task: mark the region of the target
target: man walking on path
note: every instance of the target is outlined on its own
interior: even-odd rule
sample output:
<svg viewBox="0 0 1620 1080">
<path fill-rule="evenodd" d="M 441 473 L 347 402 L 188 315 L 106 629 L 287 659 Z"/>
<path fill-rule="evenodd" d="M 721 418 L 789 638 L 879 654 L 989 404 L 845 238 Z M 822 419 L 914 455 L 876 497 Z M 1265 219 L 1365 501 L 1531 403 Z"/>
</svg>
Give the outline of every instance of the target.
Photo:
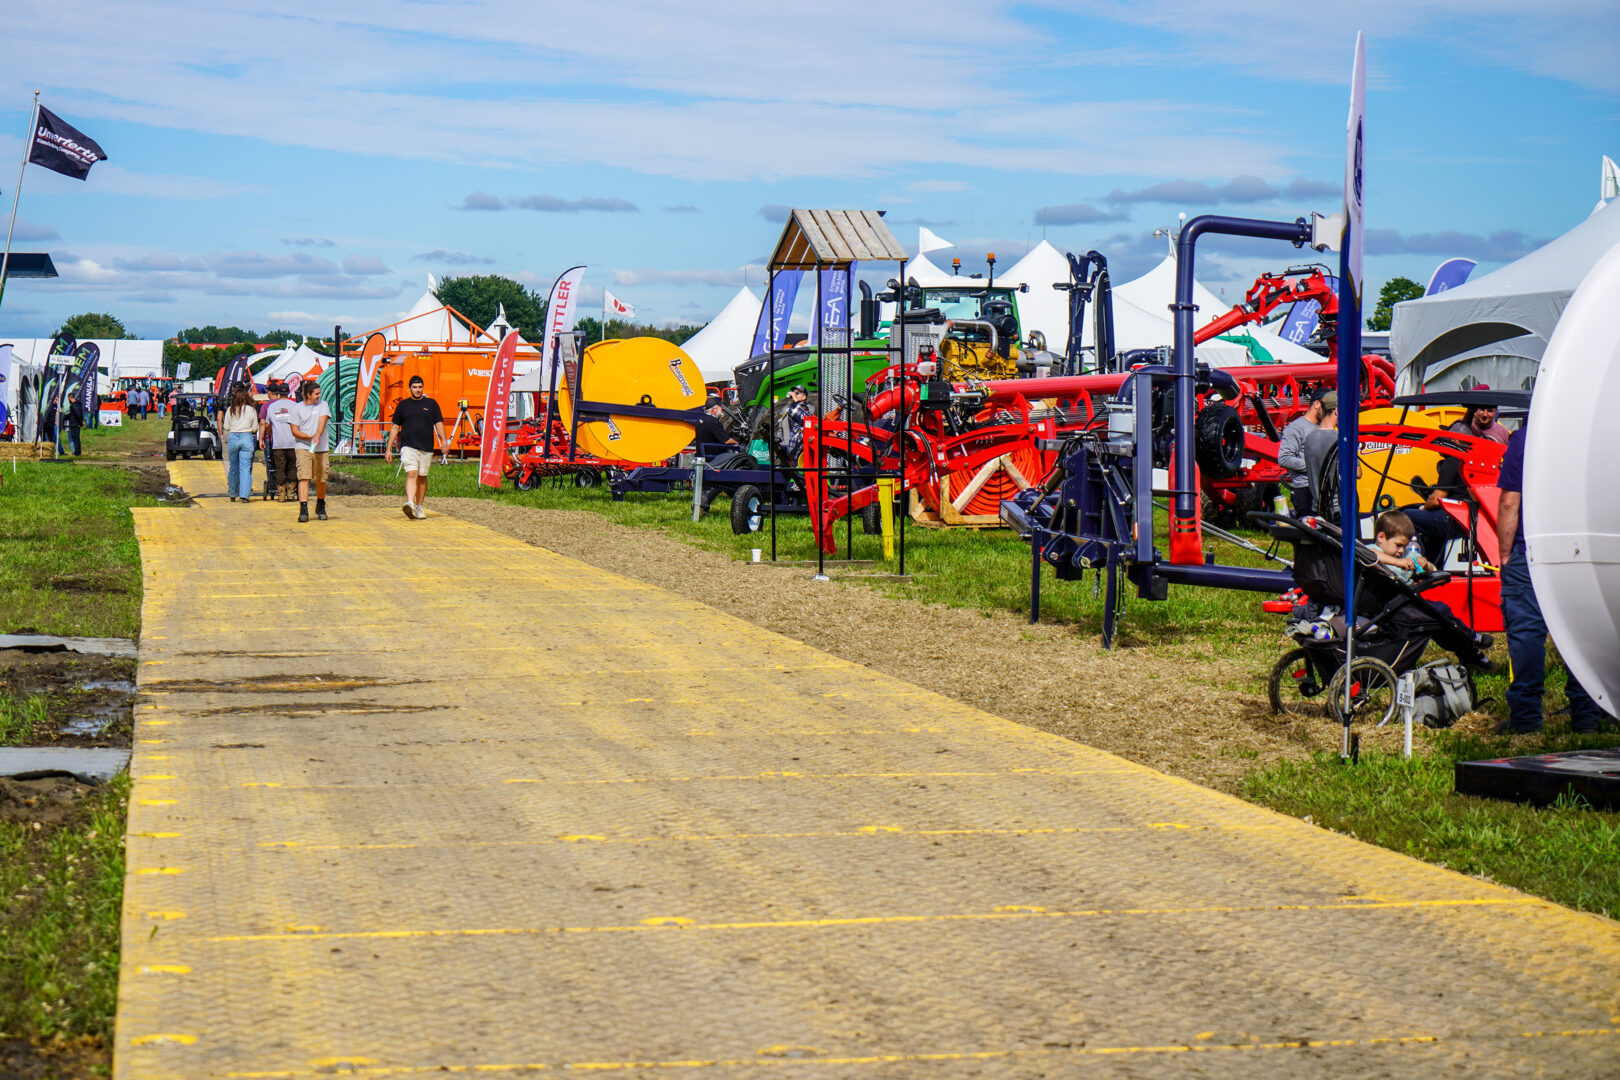
<svg viewBox="0 0 1620 1080">
<path fill-rule="evenodd" d="M 267 457 L 271 458 L 277 483 L 279 501 L 290 501 L 296 470 L 295 441 L 289 426 L 290 414 L 298 406 L 287 398 L 285 385 L 277 383 L 272 388 L 273 396 L 265 411 L 265 417 L 261 427 L 261 442 L 267 448 Z"/>
<path fill-rule="evenodd" d="M 328 425 L 331 413 L 328 405 L 320 399 L 319 383 L 311 378 L 300 384 L 302 402 L 290 415 L 288 428 L 296 441 L 295 451 L 300 509 L 298 521 L 302 523 L 309 520 L 308 499 L 311 480 L 316 484 L 316 515 L 319 520 L 327 520 L 325 501 L 329 460 L 329 446 Z"/>
<path fill-rule="evenodd" d="M 1502 608 L 1511 664 L 1511 680 L 1506 693 L 1509 710 L 1508 729 L 1515 734 L 1540 732 L 1544 726 L 1543 707 L 1547 630 L 1528 568 L 1527 551 L 1520 527 L 1523 496 L 1523 463 L 1527 424 L 1511 434 L 1500 466 L 1497 528 L 1501 549 L 1509 552 L 1501 571 Z M 1571 731 L 1580 734 L 1597 733 L 1603 712 L 1570 671 L 1566 686 Z"/>
<path fill-rule="evenodd" d="M 385 449 L 385 462 L 391 462 L 393 449 L 398 445 L 406 477 L 404 513 L 408 518 L 421 519 L 425 517 L 423 505 L 435 443 L 444 441 L 443 414 L 437 401 L 425 396 L 425 385 L 421 376 L 413 375 L 409 382 L 410 397 L 402 400 L 395 407 L 391 421 L 391 434 Z"/>
</svg>

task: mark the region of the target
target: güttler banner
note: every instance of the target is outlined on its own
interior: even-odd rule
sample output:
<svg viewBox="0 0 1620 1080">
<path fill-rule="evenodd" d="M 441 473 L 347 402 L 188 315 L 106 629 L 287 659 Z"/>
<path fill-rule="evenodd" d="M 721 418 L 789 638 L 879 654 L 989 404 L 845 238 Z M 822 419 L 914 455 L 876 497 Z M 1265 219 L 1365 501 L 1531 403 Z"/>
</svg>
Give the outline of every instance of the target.
<svg viewBox="0 0 1620 1080">
<path fill-rule="evenodd" d="M 41 105 L 38 109 L 33 141 L 29 151 L 28 161 L 63 175 L 82 180 L 86 179 L 92 166 L 96 163 L 107 159 L 106 154 L 97 143 Z"/>
<path fill-rule="evenodd" d="M 73 356 L 81 362 L 78 374 L 77 393 L 81 409 L 87 423 L 92 426 L 99 426 L 99 406 L 98 367 L 100 355 L 99 346 L 92 342 L 80 343 Z"/>
<path fill-rule="evenodd" d="M 541 385 L 551 386 L 550 374 L 558 352 L 558 338 L 573 330 L 577 320 L 578 294 L 585 267 L 578 265 L 566 270 L 557 278 L 548 297 L 545 313 L 545 329 L 541 347 L 542 360 Z"/>
<path fill-rule="evenodd" d="M 500 487 L 506 447 L 504 439 L 517 346 L 520 339 L 519 333 L 513 329 L 501 339 L 491 370 L 483 416 L 480 452 L 479 482 L 481 486 Z"/>
</svg>

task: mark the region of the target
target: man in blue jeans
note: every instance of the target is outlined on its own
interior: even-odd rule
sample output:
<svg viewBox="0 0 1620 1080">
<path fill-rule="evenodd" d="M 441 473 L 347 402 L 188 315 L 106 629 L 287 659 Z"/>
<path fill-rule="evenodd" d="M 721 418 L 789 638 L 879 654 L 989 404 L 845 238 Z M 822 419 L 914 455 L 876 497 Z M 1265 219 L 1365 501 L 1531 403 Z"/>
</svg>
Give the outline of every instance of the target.
<svg viewBox="0 0 1620 1080">
<path fill-rule="evenodd" d="M 1511 435 L 1501 463 L 1498 485 L 1501 493 L 1496 524 L 1502 551 L 1509 552 L 1501 572 L 1502 607 L 1512 670 L 1506 697 L 1509 708 L 1508 729 L 1517 734 L 1542 731 L 1546 641 L 1548 633 L 1531 580 L 1520 522 L 1526 425 Z M 1570 671 L 1566 689 L 1573 733 L 1598 732 L 1602 711 Z"/>
</svg>

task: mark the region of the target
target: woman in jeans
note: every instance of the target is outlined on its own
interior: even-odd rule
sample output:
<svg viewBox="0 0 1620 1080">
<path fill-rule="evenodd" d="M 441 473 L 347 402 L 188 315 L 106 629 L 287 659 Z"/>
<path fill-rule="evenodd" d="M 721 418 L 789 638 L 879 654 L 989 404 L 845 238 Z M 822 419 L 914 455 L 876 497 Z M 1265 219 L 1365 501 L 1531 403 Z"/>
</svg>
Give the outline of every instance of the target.
<svg viewBox="0 0 1620 1080">
<path fill-rule="evenodd" d="M 226 465 L 228 493 L 233 504 L 240 498 L 243 503 L 250 502 L 252 490 L 252 463 L 255 447 L 255 438 L 259 425 L 259 417 L 257 408 L 247 385 L 238 383 L 223 416 L 223 433 L 226 439 Z"/>
</svg>

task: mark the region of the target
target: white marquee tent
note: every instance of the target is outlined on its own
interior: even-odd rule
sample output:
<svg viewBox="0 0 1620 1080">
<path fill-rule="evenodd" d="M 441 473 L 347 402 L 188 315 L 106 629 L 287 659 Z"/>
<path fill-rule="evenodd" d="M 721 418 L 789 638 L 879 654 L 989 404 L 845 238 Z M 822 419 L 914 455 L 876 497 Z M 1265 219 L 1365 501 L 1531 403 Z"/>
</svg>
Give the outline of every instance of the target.
<svg viewBox="0 0 1620 1080">
<path fill-rule="evenodd" d="M 158 376 L 163 373 L 163 340 L 150 340 L 88 339 L 98 346 L 100 353 L 98 369 L 110 378 Z M 53 338 L 10 340 L 17 362 L 34 367 L 42 366 L 49 354 Z"/>
<path fill-rule="evenodd" d="M 705 381 L 710 383 L 731 381 L 735 367 L 745 362 L 749 357 L 761 307 L 761 298 L 744 285 L 707 325 L 683 344 L 682 348 L 698 366 Z"/>
<path fill-rule="evenodd" d="M 1395 305 L 1390 341 L 1401 388 L 1454 389 L 1467 377 L 1499 389 L 1525 389 L 1532 385 L 1545 346 L 1573 292 L 1600 257 L 1620 242 L 1620 202 L 1620 198 L 1597 210 L 1565 234 L 1511 264 L 1448 291 Z"/>
</svg>

